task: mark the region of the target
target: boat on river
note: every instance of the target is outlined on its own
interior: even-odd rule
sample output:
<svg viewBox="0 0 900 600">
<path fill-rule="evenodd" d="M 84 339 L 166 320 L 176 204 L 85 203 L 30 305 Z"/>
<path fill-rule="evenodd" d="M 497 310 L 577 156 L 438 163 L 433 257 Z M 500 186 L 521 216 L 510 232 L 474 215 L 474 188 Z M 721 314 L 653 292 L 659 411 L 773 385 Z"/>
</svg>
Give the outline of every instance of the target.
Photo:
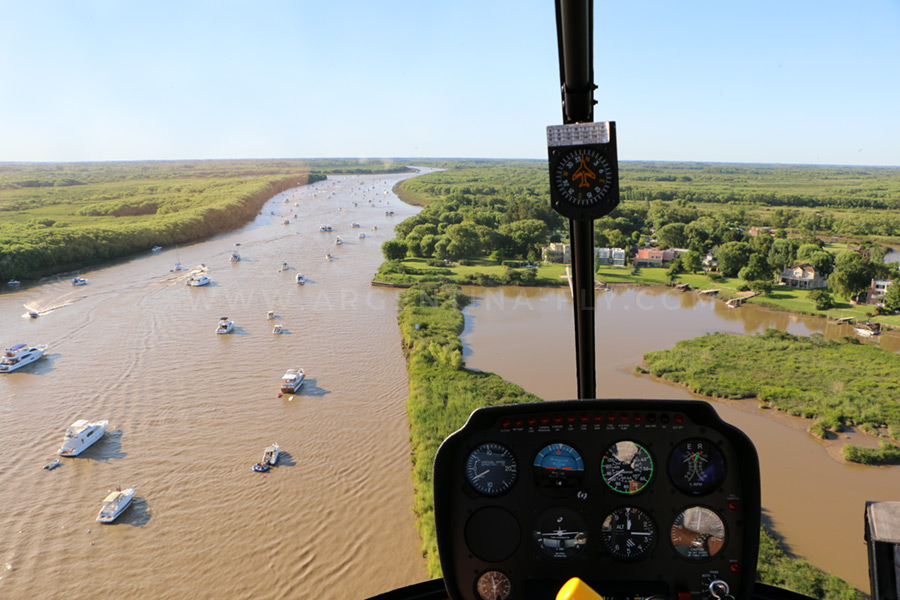
<svg viewBox="0 0 900 600">
<path fill-rule="evenodd" d="M 234 321 L 230 320 L 226 317 L 221 317 L 217 326 L 216 331 L 217 334 L 227 334 L 233 331 L 234 325 Z"/>
<path fill-rule="evenodd" d="M 0 361 L 0 373 L 8 373 L 16 370 L 42 358 L 48 347 L 47 345 L 29 346 L 25 344 L 18 344 L 6 349 Z"/>
<path fill-rule="evenodd" d="M 302 387 L 305 376 L 304 370 L 301 368 L 291 368 L 293 369 L 288 369 L 282 378 L 281 389 L 281 393 L 295 393 Z"/>
<path fill-rule="evenodd" d="M 7 282 L 8 287 L 9 286 L 16 286 L 20 284 L 20 281 L 13 279 L 12 279 Z"/>
<path fill-rule="evenodd" d="M 163 248 L 160 246 L 154 246 L 151 250 L 152 251 L 150 252 L 157 253 L 161 252 Z"/>
<path fill-rule="evenodd" d="M 301 273 L 297 273 L 295 280 L 297 284 L 301 285 L 305 284 L 306 281 L 305 276 Z"/>
<path fill-rule="evenodd" d="M 133 499 L 135 491 L 134 488 L 128 488 L 124 490 L 118 489 L 109 493 L 104 500 L 103 505 L 97 516 L 96 521 L 103 523 L 111 523 L 127 509 Z"/>
<path fill-rule="evenodd" d="M 337 236 L 335 240 L 335 245 L 339 245 L 343 244 L 343 241 L 341 236 Z"/>
<path fill-rule="evenodd" d="M 283 325 L 279 324 L 278 324 L 273 327 L 273 334 L 279 334 L 283 333 Z"/>
<path fill-rule="evenodd" d="M 319 229 L 320 232 L 330 232 L 332 231 L 332 227 L 329 225 L 321 225 Z"/>
<path fill-rule="evenodd" d="M 877 322 L 863 321 L 854 326 L 854 331 L 859 335 L 865 337 L 870 337 L 880 335 L 881 331 L 881 324 Z"/>
<path fill-rule="evenodd" d="M 264 454 L 262 460 L 254 465 L 252 469 L 257 472 L 265 472 L 269 471 L 270 467 L 276 465 L 278 459 L 280 454 L 280 446 L 276 443 L 269 446 L 264 450 Z"/>
<path fill-rule="evenodd" d="M 241 257 L 238 251 L 233 251 L 231 255 L 230 260 L 232 262 L 237 262 L 241 261 Z"/>
<path fill-rule="evenodd" d="M 75 286 L 82 286 L 87 284 L 87 280 L 85 278 L 79 277 L 74 277 L 71 281 L 72 285 Z"/>
<path fill-rule="evenodd" d="M 77 456 L 99 440 L 104 434 L 109 422 L 108 420 L 103 420 L 95 422 L 90 422 L 84 419 L 74 421 L 71 426 L 67 429 L 63 443 L 57 454 L 61 456 Z"/>
<path fill-rule="evenodd" d="M 43 465 L 43 469 L 49 470 L 53 470 L 61 464 L 61 460 L 60 459 L 56 459 L 50 463 Z"/>
<path fill-rule="evenodd" d="M 212 281 L 206 275 L 201 273 L 202 274 L 196 274 L 189 276 L 186 281 L 186 285 L 196 287 L 208 285 Z"/>
</svg>

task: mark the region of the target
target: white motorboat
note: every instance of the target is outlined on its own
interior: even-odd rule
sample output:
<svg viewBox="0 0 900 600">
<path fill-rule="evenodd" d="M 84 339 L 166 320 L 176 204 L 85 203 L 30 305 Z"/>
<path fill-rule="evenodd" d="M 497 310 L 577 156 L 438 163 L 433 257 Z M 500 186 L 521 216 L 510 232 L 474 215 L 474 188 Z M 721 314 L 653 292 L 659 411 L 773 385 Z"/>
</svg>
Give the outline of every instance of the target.
<svg viewBox="0 0 900 600">
<path fill-rule="evenodd" d="M 333 258 L 333 256 L 328 252 L 326 252 L 325 256 L 325 260 L 327 261 L 331 261 Z"/>
<path fill-rule="evenodd" d="M 277 465 L 276 464 L 280 454 L 280 446 L 276 443 L 266 448 L 261 462 L 265 463 L 271 466 Z"/>
<path fill-rule="evenodd" d="M 7 282 L 7 285 L 12 286 L 16 286 L 20 284 L 20 281 L 13 279 L 12 279 Z"/>
<path fill-rule="evenodd" d="M 878 335 L 881 333 L 881 324 L 877 322 L 864 321 L 859 323 L 854 327 L 854 331 L 859 335 L 866 337 L 870 337 Z"/>
<path fill-rule="evenodd" d="M 87 284 L 87 280 L 85 278 L 79 277 L 74 277 L 71 281 L 73 286 L 80 286 L 85 285 Z"/>
<path fill-rule="evenodd" d="M 356 222 L 353 222 L 351 225 L 352 228 L 359 228 L 360 226 L 360 224 Z"/>
<path fill-rule="evenodd" d="M 163 248 L 160 246 L 154 246 L 151 250 L 151 252 L 157 253 L 162 251 Z"/>
<path fill-rule="evenodd" d="M 30 311 L 29 310 L 28 315 L 30 318 L 37 318 L 39 315 L 40 314 L 36 311 Z"/>
<path fill-rule="evenodd" d="M 238 262 L 242 259 L 238 251 L 233 251 L 231 255 L 230 261 L 233 262 Z"/>
<path fill-rule="evenodd" d="M 176 262 L 171 270 L 171 271 L 175 272 L 176 271 L 181 271 L 184 269 L 183 268 L 180 263 L 181 262 Z"/>
<path fill-rule="evenodd" d="M 195 287 L 207 285 L 212 281 L 204 274 L 192 274 L 186 281 L 186 285 Z"/>
<path fill-rule="evenodd" d="M 30 347 L 25 344 L 18 344 L 6 349 L 0 361 L 0 372 L 7 373 L 11 372 L 40 359 L 44 354 L 48 347 L 45 345 L 32 346 Z"/>
<path fill-rule="evenodd" d="M 305 276 L 301 273 L 297 273 L 296 278 L 295 276 L 296 283 L 301 285 L 305 284 L 306 278 L 305 280 Z"/>
<path fill-rule="evenodd" d="M 269 310 L 267 313 L 267 320 L 271 320 L 275 318 L 275 314 L 274 310 Z"/>
<path fill-rule="evenodd" d="M 320 232 L 330 232 L 332 231 L 332 227 L 329 225 L 321 225 L 319 229 Z"/>
<path fill-rule="evenodd" d="M 135 493 L 134 487 L 123 490 L 119 489 L 115 491 L 110 492 L 104 500 L 103 505 L 97 516 L 96 521 L 103 523 L 112 523 L 121 513 L 125 511 L 132 501 Z"/>
<path fill-rule="evenodd" d="M 283 331 L 283 326 L 280 324 L 278 324 L 273 327 L 273 334 L 281 334 Z"/>
<path fill-rule="evenodd" d="M 63 444 L 58 451 L 59 456 L 77 456 L 100 439 L 102 438 L 108 425 L 109 421 L 105 420 L 94 422 L 90 422 L 84 419 L 74 421 L 71 426 L 67 429 Z"/>
<path fill-rule="evenodd" d="M 294 369 L 288 369 L 282 378 L 281 389 L 282 393 L 296 393 L 302 385 L 304 380 L 305 374 L 302 368 L 298 368 Z"/>
<path fill-rule="evenodd" d="M 234 326 L 234 321 L 230 320 L 226 317 L 221 317 L 218 324 L 216 331 L 217 334 L 228 334 L 233 330 Z"/>
<path fill-rule="evenodd" d="M 364 239 L 366 238 L 366 234 L 364 232 L 360 232 L 358 236 L 359 239 Z"/>
<path fill-rule="evenodd" d="M 335 245 L 339 245 L 343 244 L 343 240 L 342 240 L 341 236 L 337 236 L 335 240 Z"/>
</svg>

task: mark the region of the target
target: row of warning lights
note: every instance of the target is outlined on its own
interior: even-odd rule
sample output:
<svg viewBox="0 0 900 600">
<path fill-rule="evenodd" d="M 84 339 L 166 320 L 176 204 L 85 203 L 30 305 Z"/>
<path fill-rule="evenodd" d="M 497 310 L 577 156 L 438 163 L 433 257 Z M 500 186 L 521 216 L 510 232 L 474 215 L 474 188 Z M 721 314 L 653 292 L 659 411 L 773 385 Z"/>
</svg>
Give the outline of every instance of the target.
<svg viewBox="0 0 900 600">
<path fill-rule="evenodd" d="M 585 413 L 560 415 L 562 414 L 506 418 L 500 420 L 500 429 L 519 428 L 525 426 L 532 427 L 540 425 L 585 424 L 591 423 L 624 424 L 630 423 L 641 424 L 655 424 L 659 423 L 665 425 L 672 423 L 676 425 L 682 425 L 686 419 L 680 413 L 673 416 L 664 413 L 658 416 L 654 413 L 621 413 L 609 412 L 603 413 L 597 412 L 592 415 Z"/>
</svg>

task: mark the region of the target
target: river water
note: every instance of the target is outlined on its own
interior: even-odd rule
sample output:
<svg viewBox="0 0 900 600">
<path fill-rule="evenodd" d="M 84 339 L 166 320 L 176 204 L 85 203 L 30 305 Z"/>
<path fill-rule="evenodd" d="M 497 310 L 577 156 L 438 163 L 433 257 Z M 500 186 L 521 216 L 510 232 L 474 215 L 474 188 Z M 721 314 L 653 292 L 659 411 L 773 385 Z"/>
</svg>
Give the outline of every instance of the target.
<svg viewBox="0 0 900 600">
<path fill-rule="evenodd" d="M 89 284 L 74 288 L 66 277 L 0 293 L 0 344 L 50 344 L 46 358 L 0 380 L 0 599 L 110 597 L 169 599 L 200 598 L 363 598 L 427 578 L 413 519 L 406 403 L 408 385 L 397 322 L 397 291 L 369 286 L 381 259 L 380 244 L 393 235 L 392 226 L 417 211 L 388 192 L 401 176 L 337 177 L 272 198 L 252 225 L 202 243 L 162 251 L 83 273 Z M 111 421 L 103 440 L 51 472 L 40 467 L 55 458 L 68 424 L 80 419 Z M 136 501 L 113 526 L 93 522 L 108 489 L 136 487 Z M 299 396 L 277 398 L 281 375 L 290 367 L 303 367 L 308 378 Z M 250 470 L 273 441 L 284 451 L 279 465 L 264 476 Z M 177 261 L 189 269 L 205 264 L 211 285 L 187 288 L 184 272 L 169 272 Z M 217 320 L 226 315 L 237 322 L 232 335 L 215 335 Z M 272 335 L 273 323 L 283 324 L 288 334 Z M 308 277 L 304 287 L 294 283 L 298 271 Z M 231 251 L 238 250 L 244 260 L 230 263 Z M 331 224 L 333 233 L 319 233 L 321 224 Z M 28 309 L 41 313 L 35 320 L 25 316 Z M 274 310 L 278 319 L 267 321 L 267 310 Z M 333 245 L 338 234 L 346 243 Z"/>
<path fill-rule="evenodd" d="M 863 518 L 866 500 L 900 500 L 900 467 L 866 467 L 841 463 L 836 459 L 842 439 L 828 447 L 812 440 L 804 430 L 809 422 L 758 410 L 757 400 L 739 402 L 713 402 L 721 418 L 743 430 L 753 441 L 761 458 L 763 521 L 776 532 L 789 551 L 869 592 Z M 800 335 L 822 333 L 830 339 L 852 334 L 852 328 L 805 316 L 765 310 L 748 304 L 738 309 L 728 309 L 723 301 L 661 288 L 614 287 L 597 295 L 597 348 L 596 353 L 597 397 L 684 399 L 695 397 L 683 388 L 633 373 L 645 352 L 673 347 L 677 341 L 719 331 L 751 335 L 772 327 Z M 467 288 L 475 302 L 465 309 L 464 358 L 468 367 L 493 372 L 546 400 L 576 398 L 573 310 L 568 289 L 504 288 Z M 900 349 L 897 338 L 882 335 L 876 342 L 893 351 Z M 856 435 L 853 442 L 872 442 Z"/>
</svg>

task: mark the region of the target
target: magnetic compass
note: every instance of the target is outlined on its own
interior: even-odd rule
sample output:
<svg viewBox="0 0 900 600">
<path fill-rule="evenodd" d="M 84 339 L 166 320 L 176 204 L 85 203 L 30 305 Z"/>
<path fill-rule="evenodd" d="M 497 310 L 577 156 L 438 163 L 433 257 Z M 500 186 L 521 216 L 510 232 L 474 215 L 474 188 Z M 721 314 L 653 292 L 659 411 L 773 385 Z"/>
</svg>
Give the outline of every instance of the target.
<svg viewBox="0 0 900 600">
<path fill-rule="evenodd" d="M 586 123 L 548 127 L 549 160 L 550 164 L 551 204 L 556 211 L 568 218 L 583 221 L 596 219 L 610 213 L 619 204 L 617 157 L 614 122 Z"/>
</svg>

